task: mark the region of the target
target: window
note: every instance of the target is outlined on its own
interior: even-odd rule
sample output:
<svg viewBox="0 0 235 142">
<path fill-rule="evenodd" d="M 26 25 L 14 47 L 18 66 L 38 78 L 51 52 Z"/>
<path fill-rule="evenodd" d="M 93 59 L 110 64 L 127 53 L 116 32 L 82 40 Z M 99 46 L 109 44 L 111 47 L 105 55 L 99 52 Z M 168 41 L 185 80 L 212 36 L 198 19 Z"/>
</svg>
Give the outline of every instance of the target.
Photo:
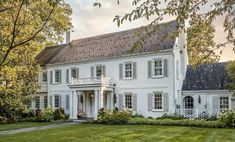
<svg viewBox="0 0 235 142">
<path fill-rule="evenodd" d="M 125 73 L 125 78 L 128 79 L 133 77 L 133 68 L 132 63 L 125 63 L 125 71 L 124 75 Z"/>
<path fill-rule="evenodd" d="M 220 109 L 224 110 L 225 109 L 229 109 L 229 97 L 220 97 Z"/>
<path fill-rule="evenodd" d="M 153 69 L 154 76 L 163 76 L 163 64 L 162 59 L 156 59 L 158 60 L 154 60 Z"/>
<path fill-rule="evenodd" d="M 126 94 L 125 97 L 125 108 L 128 109 L 132 109 L 132 95 L 130 94 Z"/>
<path fill-rule="evenodd" d="M 162 93 L 155 93 L 154 96 L 154 109 L 158 110 L 162 110 L 163 108 L 163 98 Z"/>
<path fill-rule="evenodd" d="M 42 80 L 43 82 L 47 82 L 47 74 L 48 73 L 44 72 L 42 74 Z"/>
<path fill-rule="evenodd" d="M 96 66 L 96 77 L 101 77 L 102 73 L 102 66 Z"/>
<path fill-rule="evenodd" d="M 193 109 L 194 107 L 194 102 L 193 97 L 189 96 L 186 96 L 184 99 L 184 105 L 185 109 Z"/>
<path fill-rule="evenodd" d="M 55 70 L 55 83 L 60 83 L 60 70 Z"/>
<path fill-rule="evenodd" d="M 44 108 L 47 108 L 48 103 L 48 99 L 47 96 L 44 96 Z"/>
<path fill-rule="evenodd" d="M 55 95 L 54 100 L 54 107 L 60 107 L 60 96 L 59 95 Z"/>
<path fill-rule="evenodd" d="M 35 98 L 35 108 L 39 109 L 40 107 L 40 97 L 38 96 L 36 97 Z"/>
<path fill-rule="evenodd" d="M 71 78 L 78 78 L 78 73 L 76 68 L 72 68 L 71 71 Z"/>
</svg>

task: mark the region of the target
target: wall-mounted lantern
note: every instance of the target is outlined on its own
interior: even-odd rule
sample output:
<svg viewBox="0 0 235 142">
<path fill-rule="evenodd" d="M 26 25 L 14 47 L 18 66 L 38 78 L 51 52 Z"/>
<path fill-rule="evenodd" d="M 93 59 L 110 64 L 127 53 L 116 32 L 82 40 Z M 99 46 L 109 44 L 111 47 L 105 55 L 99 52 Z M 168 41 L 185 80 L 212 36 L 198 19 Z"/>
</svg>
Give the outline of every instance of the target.
<svg viewBox="0 0 235 142">
<path fill-rule="evenodd" d="M 199 94 L 198 98 L 198 102 L 200 105 L 201 101 L 201 98 Z"/>
</svg>

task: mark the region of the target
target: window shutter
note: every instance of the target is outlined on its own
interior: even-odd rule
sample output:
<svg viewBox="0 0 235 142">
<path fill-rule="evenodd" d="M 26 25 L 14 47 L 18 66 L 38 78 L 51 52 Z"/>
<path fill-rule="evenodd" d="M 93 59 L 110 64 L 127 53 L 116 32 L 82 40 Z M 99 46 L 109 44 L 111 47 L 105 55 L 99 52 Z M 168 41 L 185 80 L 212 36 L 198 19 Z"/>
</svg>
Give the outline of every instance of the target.
<svg viewBox="0 0 235 142">
<path fill-rule="evenodd" d="M 52 103 L 53 104 L 52 100 L 53 102 L 52 97 L 50 94 L 49 99 L 49 103 L 51 104 L 48 104 L 52 107 L 53 106 Z"/>
<path fill-rule="evenodd" d="M 152 61 L 148 61 L 148 78 L 151 78 L 152 76 Z"/>
<path fill-rule="evenodd" d="M 66 72 L 66 83 L 69 83 L 69 69 L 67 69 Z"/>
<path fill-rule="evenodd" d="M 81 99 L 81 95 L 77 95 L 77 108 L 79 111 L 80 107 Z"/>
<path fill-rule="evenodd" d="M 121 94 L 119 94 L 119 109 L 123 109 L 123 95 Z"/>
<path fill-rule="evenodd" d="M 148 106 L 148 111 L 152 111 L 153 106 L 152 102 L 153 103 L 152 99 L 153 99 L 152 93 L 149 93 L 148 96 L 148 104 L 147 102 Z"/>
<path fill-rule="evenodd" d="M 76 76 L 78 80 L 79 76 L 79 68 L 77 68 L 76 74 L 78 75 Z"/>
<path fill-rule="evenodd" d="M 119 65 L 119 79 L 122 80 L 123 78 L 123 64 L 121 62 Z"/>
<path fill-rule="evenodd" d="M 168 60 L 166 59 L 164 59 L 164 77 L 168 77 Z"/>
<path fill-rule="evenodd" d="M 132 95 L 133 99 L 133 111 L 137 111 L 137 94 L 134 94 Z"/>
<path fill-rule="evenodd" d="M 62 107 L 62 97 L 63 96 L 59 95 L 59 107 Z"/>
<path fill-rule="evenodd" d="M 53 71 L 50 71 L 50 84 L 54 83 L 53 82 Z"/>
<path fill-rule="evenodd" d="M 102 71 L 103 77 L 106 77 L 106 68 L 104 64 L 102 67 Z"/>
<path fill-rule="evenodd" d="M 164 104 L 163 109 L 164 111 L 168 111 L 169 107 L 168 109 L 169 104 L 168 93 L 163 93 L 163 102 Z"/>
<path fill-rule="evenodd" d="M 212 100 L 213 98 L 213 104 L 212 108 L 218 110 L 219 110 L 219 97 L 217 96 L 213 96 Z"/>
<path fill-rule="evenodd" d="M 137 79 L 137 63 L 135 61 L 133 64 L 133 79 Z"/>
<path fill-rule="evenodd" d="M 61 75 L 61 70 L 59 70 L 59 83 L 63 82 L 61 80 L 62 76 L 61 78 L 62 73 Z"/>
<path fill-rule="evenodd" d="M 70 96 L 68 95 L 66 95 L 66 110 L 69 110 L 69 102 Z"/>
<path fill-rule="evenodd" d="M 91 78 L 94 78 L 94 67 L 92 65 L 91 70 Z"/>
</svg>

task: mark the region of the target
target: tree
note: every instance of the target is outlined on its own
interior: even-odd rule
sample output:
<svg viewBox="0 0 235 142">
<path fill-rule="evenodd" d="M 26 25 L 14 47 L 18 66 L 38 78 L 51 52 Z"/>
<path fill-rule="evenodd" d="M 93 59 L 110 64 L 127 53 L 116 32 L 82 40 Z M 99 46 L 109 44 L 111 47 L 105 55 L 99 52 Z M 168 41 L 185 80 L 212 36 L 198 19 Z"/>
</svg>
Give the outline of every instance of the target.
<svg viewBox="0 0 235 142">
<path fill-rule="evenodd" d="M 26 97 L 35 93 L 38 88 L 37 80 L 38 72 L 40 68 L 35 59 L 36 55 L 49 43 L 56 43 L 62 40 L 63 33 L 71 28 L 71 22 L 69 16 L 71 15 L 72 11 L 70 6 L 62 0 L 9 0 L 5 1 L 0 1 L 0 28 L 1 26 L 0 35 L 0 104 L 0 115 L 11 119 L 14 118 L 15 114 L 24 110 L 26 106 L 24 104 Z"/>
<path fill-rule="evenodd" d="M 227 75 L 228 83 L 226 85 L 227 88 L 234 93 L 235 96 L 235 61 L 231 61 L 227 63 L 226 67 Z"/>
</svg>

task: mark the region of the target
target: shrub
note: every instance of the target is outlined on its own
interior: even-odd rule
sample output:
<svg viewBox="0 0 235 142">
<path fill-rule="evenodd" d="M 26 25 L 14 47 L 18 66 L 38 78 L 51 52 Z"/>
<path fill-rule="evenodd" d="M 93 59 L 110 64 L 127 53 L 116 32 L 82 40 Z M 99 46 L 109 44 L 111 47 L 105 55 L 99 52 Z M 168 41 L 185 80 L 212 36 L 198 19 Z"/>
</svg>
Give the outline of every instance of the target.
<svg viewBox="0 0 235 142">
<path fill-rule="evenodd" d="M 54 120 L 64 120 L 65 118 L 64 110 L 60 108 L 59 109 L 55 109 L 53 114 L 54 116 Z M 62 110 L 62 111 L 61 112 L 61 110 Z"/>
<path fill-rule="evenodd" d="M 98 116 L 99 123 L 110 124 L 116 125 L 119 124 L 127 124 L 129 119 L 131 118 L 131 113 L 129 111 L 125 110 L 118 110 L 116 107 L 113 111 L 104 109 L 105 108 L 101 108 L 99 111 Z"/>
<path fill-rule="evenodd" d="M 167 113 L 163 114 L 161 117 L 155 118 L 158 119 L 166 119 L 179 120 L 186 119 L 183 115 L 173 114 L 165 114 Z"/>
<path fill-rule="evenodd" d="M 226 111 L 222 111 L 219 115 L 219 121 L 224 123 L 227 124 L 225 125 L 229 127 L 233 126 L 234 128 L 235 124 L 235 110 L 224 110 Z"/>
<path fill-rule="evenodd" d="M 47 122 L 51 122 L 54 120 L 54 116 L 53 113 L 54 115 L 53 110 L 51 107 L 47 107 L 44 111 L 40 121 Z"/>
<path fill-rule="evenodd" d="M 4 124 L 8 123 L 8 119 L 5 117 L 0 116 L 0 124 Z"/>
<path fill-rule="evenodd" d="M 132 115 L 132 117 L 138 117 L 143 118 L 145 117 L 141 114 L 134 114 L 136 115 Z"/>
</svg>

